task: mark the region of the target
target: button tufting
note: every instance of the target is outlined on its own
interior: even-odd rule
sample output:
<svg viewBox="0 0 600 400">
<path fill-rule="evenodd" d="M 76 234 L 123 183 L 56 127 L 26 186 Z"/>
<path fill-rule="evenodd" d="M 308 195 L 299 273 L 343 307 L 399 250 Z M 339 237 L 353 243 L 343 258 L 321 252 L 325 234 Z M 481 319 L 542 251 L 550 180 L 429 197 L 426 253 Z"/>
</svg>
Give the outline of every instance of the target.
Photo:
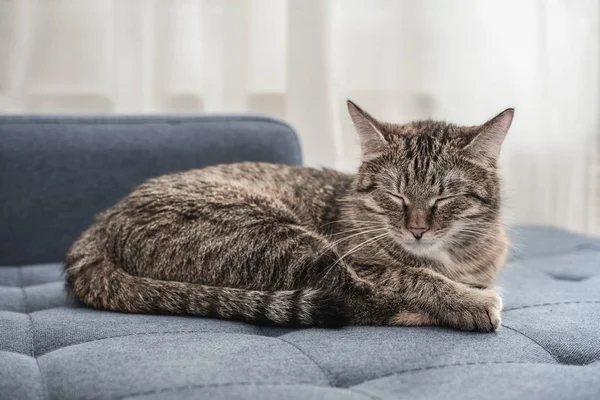
<svg viewBox="0 0 600 400">
<path fill-rule="evenodd" d="M 574 282 L 579 282 L 592 278 L 593 276 L 586 275 L 582 275 L 572 272 L 568 272 L 558 273 L 548 272 L 548 275 L 557 280 L 560 280 Z"/>
</svg>

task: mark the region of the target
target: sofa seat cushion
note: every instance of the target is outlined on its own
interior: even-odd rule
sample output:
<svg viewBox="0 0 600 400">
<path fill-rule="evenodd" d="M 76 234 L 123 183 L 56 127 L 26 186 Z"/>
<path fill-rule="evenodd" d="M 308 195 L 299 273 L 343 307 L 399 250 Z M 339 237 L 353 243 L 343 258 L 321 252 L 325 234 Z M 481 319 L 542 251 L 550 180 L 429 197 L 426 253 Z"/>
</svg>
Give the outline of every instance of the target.
<svg viewBox="0 0 600 400">
<path fill-rule="evenodd" d="M 100 311 L 78 306 L 66 298 L 63 288 L 62 264 L 0 267 L 0 398 L 22 399 L 126 399 L 258 398 L 263 399 L 443 399 L 459 397 L 463 399 L 499 398 L 506 399 L 598 399 L 600 391 L 600 241 L 554 229 L 526 227 L 512 231 L 515 249 L 500 281 L 505 302 L 502 328 L 495 334 L 466 333 L 435 327 L 349 327 L 338 330 L 314 329 L 297 330 L 251 325 L 239 322 L 204 318 L 158 315 L 133 315 Z"/>
</svg>

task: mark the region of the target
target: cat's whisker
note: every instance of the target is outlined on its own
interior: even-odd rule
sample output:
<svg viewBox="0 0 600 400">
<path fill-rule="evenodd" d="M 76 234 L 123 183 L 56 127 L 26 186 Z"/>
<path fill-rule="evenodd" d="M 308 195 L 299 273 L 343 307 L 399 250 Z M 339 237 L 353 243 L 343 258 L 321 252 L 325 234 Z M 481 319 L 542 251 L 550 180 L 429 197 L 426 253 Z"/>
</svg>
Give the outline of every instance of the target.
<svg viewBox="0 0 600 400">
<path fill-rule="evenodd" d="M 379 255 L 382 252 L 389 252 L 391 247 L 394 245 L 394 242 L 391 236 L 392 235 L 389 236 L 384 238 L 383 242 L 380 248 L 376 254 L 375 253 L 375 257 Z"/>
<path fill-rule="evenodd" d="M 361 226 L 346 230 L 338 232 L 335 232 L 327 235 L 323 235 L 329 240 L 330 240 L 334 241 L 339 239 L 341 235 L 346 235 L 355 232 L 363 231 L 373 229 L 384 228 L 383 224 L 377 223 L 373 223 L 373 224 Z"/>
<path fill-rule="evenodd" d="M 342 219 L 343 220 L 339 220 L 331 221 L 322 225 L 321 224 L 321 229 L 326 226 L 337 223 L 346 223 L 353 224 L 368 223 L 373 224 L 374 222 L 373 220 L 367 221 L 360 220 Z"/>
<path fill-rule="evenodd" d="M 368 230 L 364 230 L 358 233 L 350 235 L 332 242 L 329 246 L 327 246 L 325 250 L 318 254 L 316 258 L 320 257 L 328 251 L 334 248 L 341 243 L 354 237 L 359 236 L 365 234 L 376 232 L 387 229 L 388 228 L 382 227 L 380 228 L 370 229 Z"/>
<path fill-rule="evenodd" d="M 387 229 L 388 228 L 382 227 L 378 227 L 380 228 L 375 228 L 366 230 L 362 230 L 361 232 L 346 236 L 346 237 L 337 240 L 331 243 L 331 246 L 335 246 L 340 243 L 354 237 L 369 233 L 375 232 Z"/>
<path fill-rule="evenodd" d="M 497 233 L 486 230 L 470 228 L 461 227 L 461 229 L 456 233 L 461 234 L 461 233 L 475 235 L 480 235 L 483 237 L 491 237 L 499 240 L 503 240 L 501 236 Z"/>
<path fill-rule="evenodd" d="M 456 233 L 479 233 L 490 236 L 498 236 L 498 234 L 497 233 L 491 232 L 488 230 L 479 229 L 475 228 L 461 227 L 459 231 Z"/>
<path fill-rule="evenodd" d="M 371 228 L 382 227 L 381 224 L 375 224 L 371 227 L 362 227 L 348 230 L 340 232 L 333 233 L 327 236 L 330 237 L 336 236 L 340 235 L 357 231 L 362 230 L 365 228 Z"/>
<path fill-rule="evenodd" d="M 332 266 L 333 267 L 343 260 L 346 257 L 351 254 L 355 252 L 359 249 L 372 242 L 383 237 L 391 235 L 390 231 L 385 233 L 381 234 L 369 239 L 364 241 L 358 245 L 354 247 L 339 258 Z"/>
<path fill-rule="evenodd" d="M 462 232 L 461 232 L 465 237 L 475 239 L 484 240 L 488 240 L 500 243 L 507 245 L 510 245 L 511 243 L 505 239 L 501 237 L 492 235 L 487 235 L 483 233 L 479 232 L 468 232 L 464 231 Z"/>
<path fill-rule="evenodd" d="M 388 232 L 385 233 L 366 240 L 352 249 L 343 255 L 337 260 L 329 266 L 327 271 L 323 277 L 327 277 L 332 270 L 334 270 L 335 266 L 339 264 L 346 257 L 352 254 L 364 246 L 373 242 L 378 242 L 380 239 L 388 237 L 392 234 Z"/>
<path fill-rule="evenodd" d="M 471 238 L 480 239 L 493 239 L 498 241 L 507 242 L 506 238 L 498 234 L 479 231 L 467 230 L 462 230 L 456 234 L 459 236 L 466 236 Z"/>
<path fill-rule="evenodd" d="M 477 260 L 481 258 L 481 251 L 477 249 L 471 249 L 464 247 L 464 243 L 461 242 L 457 240 L 451 240 L 447 242 L 447 245 L 453 246 L 462 248 L 461 249 L 461 254 L 467 257 L 463 257 L 471 260 Z M 469 265 L 471 264 L 467 263 L 465 264 Z M 463 263 L 465 262 L 464 260 Z"/>
</svg>

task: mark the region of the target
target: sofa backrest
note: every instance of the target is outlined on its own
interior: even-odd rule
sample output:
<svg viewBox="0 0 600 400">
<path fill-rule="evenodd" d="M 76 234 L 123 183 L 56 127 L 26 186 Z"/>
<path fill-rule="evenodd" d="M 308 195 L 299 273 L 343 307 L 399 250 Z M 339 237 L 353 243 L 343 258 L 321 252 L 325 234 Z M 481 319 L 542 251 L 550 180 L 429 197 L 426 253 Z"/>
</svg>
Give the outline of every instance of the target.
<svg viewBox="0 0 600 400">
<path fill-rule="evenodd" d="M 114 203 L 148 178 L 172 172 L 198 168 L 212 164 L 242 161 L 263 161 L 276 163 L 301 164 L 301 152 L 297 136 L 289 126 L 273 119 L 256 116 L 118 116 L 96 117 L 0 116 L 0 265 L 19 265 L 62 261 L 68 248 L 78 235 L 92 223 L 96 214 Z"/>
</svg>

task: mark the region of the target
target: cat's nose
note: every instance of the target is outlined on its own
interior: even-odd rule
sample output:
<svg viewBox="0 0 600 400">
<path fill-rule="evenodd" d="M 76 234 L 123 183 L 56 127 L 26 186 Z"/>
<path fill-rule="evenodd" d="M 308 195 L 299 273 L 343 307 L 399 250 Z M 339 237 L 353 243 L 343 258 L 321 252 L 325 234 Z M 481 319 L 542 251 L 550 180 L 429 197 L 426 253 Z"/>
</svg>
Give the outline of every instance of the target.
<svg viewBox="0 0 600 400">
<path fill-rule="evenodd" d="M 415 238 L 415 239 L 420 240 L 425 232 L 429 229 L 428 228 L 420 227 L 409 227 L 408 229 L 412 234 Z"/>
</svg>

